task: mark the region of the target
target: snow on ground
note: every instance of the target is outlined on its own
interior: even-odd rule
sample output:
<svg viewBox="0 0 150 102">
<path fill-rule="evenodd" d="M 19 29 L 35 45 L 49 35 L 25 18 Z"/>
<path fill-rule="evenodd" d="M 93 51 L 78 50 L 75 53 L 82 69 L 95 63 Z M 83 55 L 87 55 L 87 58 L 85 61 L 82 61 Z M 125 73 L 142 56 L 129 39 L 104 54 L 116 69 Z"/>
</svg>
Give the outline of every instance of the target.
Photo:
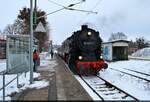
<svg viewBox="0 0 150 102">
<path fill-rule="evenodd" d="M 6 59 L 1 59 L 0 62 L 0 72 L 1 72 L 5 70 L 6 70 Z"/>
<path fill-rule="evenodd" d="M 121 61 L 111 62 L 107 62 L 109 67 L 105 70 L 102 70 L 99 75 L 111 83 L 112 83 L 125 91 L 136 97 L 141 100 L 145 100 L 150 101 L 150 83 L 147 82 L 136 78 L 119 72 L 113 70 L 110 68 L 114 68 L 128 73 L 133 74 L 140 77 L 145 78 L 149 80 L 150 80 L 150 77 L 148 76 L 143 75 L 133 72 L 124 69 L 122 68 L 126 68 L 141 72 L 145 73 L 150 74 L 150 61 L 140 60 L 129 60 L 125 61 Z M 133 54 L 132 55 L 132 56 L 139 57 L 149 57 L 150 59 L 150 48 L 145 48 L 143 49 L 142 49 Z M 94 100 L 98 100 L 97 99 L 93 93 L 91 95 Z M 84 88 L 89 92 L 87 87 Z M 82 84 L 82 82 L 81 82 L 78 77 L 79 82 Z"/>
<path fill-rule="evenodd" d="M 148 48 L 144 48 L 140 50 L 139 50 L 132 54 L 132 56 L 139 57 L 144 57 L 148 58 L 146 57 L 150 58 L 150 47 Z"/>
<path fill-rule="evenodd" d="M 133 74 L 133 73 L 125 70 L 122 68 L 126 68 L 131 69 L 145 73 L 146 73 L 150 74 L 150 61 L 138 60 L 129 60 L 127 61 L 122 61 L 112 62 L 108 63 L 109 68 L 107 70 L 100 72 L 100 76 L 117 86 L 131 94 L 141 100 L 150 100 L 150 83 L 148 83 L 145 81 L 135 78 L 135 77 L 124 74 L 110 69 L 111 68 L 113 68 L 121 70 L 126 72 L 129 73 Z M 135 75 L 140 76 L 139 74 L 135 73 L 134 74 Z M 142 74 L 141 76 L 143 77 Z M 150 81 L 150 78 L 149 79 Z"/>
<path fill-rule="evenodd" d="M 9 85 L 5 88 L 5 92 L 6 90 L 5 94 L 6 98 L 5 96 L 5 100 L 11 100 L 11 97 L 7 96 L 14 92 L 20 92 L 26 89 L 27 88 L 38 88 L 36 89 L 40 88 L 45 87 L 50 84 L 49 83 L 49 82 L 44 81 L 46 80 L 38 81 L 34 81 L 33 85 L 32 83 L 31 85 L 29 79 L 30 81 L 30 72 L 28 72 L 27 71 L 26 76 L 25 78 L 25 74 L 22 74 L 19 78 L 19 84 L 23 86 L 24 87 L 19 88 L 21 89 L 17 88 L 17 84 L 16 80 L 14 81 Z M 12 79 L 16 77 L 16 75 L 6 75 L 5 79 L 6 77 L 6 83 L 10 82 Z M 40 76 L 40 74 L 38 73 L 33 72 L 35 73 L 32 75 L 34 75 L 33 78 L 36 78 Z M 3 98 L 3 93 L 1 92 L 3 92 L 1 89 L 0 94 L 0 100 L 4 99 Z M 0 76 L 1 82 L 2 82 L 4 82 L 2 80 L 2 76 Z M 3 83 L 2 83 L 1 83 L 0 86 L 1 88 Z"/>
<path fill-rule="evenodd" d="M 16 80 L 12 82 L 12 83 L 7 86 L 5 90 L 6 90 L 5 95 L 6 96 L 5 99 L 7 100 L 11 100 L 11 98 L 7 95 L 9 95 L 13 92 L 21 92 L 21 91 L 26 89 L 27 88 L 35 88 L 39 89 L 40 88 L 45 87 L 50 84 L 49 83 L 49 82 L 44 81 L 46 80 L 38 81 L 34 81 L 33 84 L 30 84 L 30 72 L 25 73 L 27 74 L 24 73 L 19 76 L 19 84 L 23 86 L 24 87 L 18 88 L 17 89 L 17 84 Z M 49 64 L 51 67 L 52 68 L 56 65 L 57 65 L 55 61 L 47 61 L 52 58 L 45 52 L 44 52 L 40 54 L 41 59 L 40 60 L 41 64 L 39 65 L 43 66 L 47 66 Z M 6 60 L 0 60 L 0 71 L 2 71 L 6 69 Z M 17 76 L 14 74 L 10 75 L 6 75 L 5 78 L 6 82 L 4 83 L 7 83 L 11 80 Z M 4 76 L 0 75 L 0 88 L 2 88 L 3 84 L 3 77 Z M 36 78 L 40 76 L 40 73 L 38 73 L 34 72 L 33 74 L 33 78 Z M 3 98 L 3 90 L 0 90 L 0 100 L 4 99 Z"/>
<path fill-rule="evenodd" d="M 146 82 L 130 76 L 128 75 L 122 74 L 122 73 L 111 70 L 110 68 L 113 68 L 128 72 L 130 72 L 122 68 L 126 68 L 135 70 L 150 74 L 150 61 L 138 60 L 130 60 L 126 61 L 121 61 L 111 62 L 107 62 L 109 67 L 109 68 L 100 72 L 100 76 L 117 86 L 123 89 L 141 100 L 150 100 L 150 83 L 148 83 Z M 40 81 L 34 81 L 34 83 L 30 85 L 29 81 L 30 75 L 29 76 L 30 72 L 26 73 L 26 78 L 24 73 L 19 78 L 19 84 L 23 85 L 23 87 L 19 89 L 17 88 L 16 87 L 16 81 L 14 81 L 9 85 L 6 87 L 6 100 L 10 100 L 10 97 L 7 96 L 9 94 L 16 91 L 17 92 L 19 92 L 27 88 L 34 88 L 32 87 L 39 88 L 44 87 L 48 85 L 48 82 L 44 81 L 46 80 Z M 49 63 L 48 59 L 50 59 L 50 56 L 45 52 L 44 52 L 40 54 L 40 64 L 41 66 L 45 66 L 49 65 L 52 67 L 53 67 L 57 64 L 56 63 L 55 61 L 52 61 Z M 84 84 L 86 83 L 81 82 L 81 79 L 80 82 L 91 96 L 94 100 L 99 100 L 99 98 Z M 6 68 L 6 60 L 0 60 L 0 71 L 5 70 Z M 17 75 L 6 75 L 6 83 L 15 77 Z M 34 73 L 34 78 L 38 77 L 41 75 L 38 73 Z M 0 76 L 0 81 L 1 81 L 0 85 L 0 89 L 2 86 L 2 76 Z M 1 89 L 0 93 L 0 100 L 2 100 L 2 96 L 3 94 Z M 147 78 L 150 80 L 150 79 L 148 76 Z M 79 79 L 78 77 L 75 78 Z M 135 75 L 140 75 L 138 74 L 137 74 Z"/>
<path fill-rule="evenodd" d="M 109 64 L 109 67 L 120 69 L 125 68 L 131 69 L 139 71 L 150 74 L 150 61 L 140 60 L 129 60 L 125 61 L 119 61 L 107 63 Z"/>
<path fill-rule="evenodd" d="M 131 69 L 145 73 L 146 73 L 150 74 L 150 61 L 138 60 L 128 60 L 126 61 L 121 61 L 111 62 L 107 62 L 109 67 L 105 70 L 102 70 L 99 75 L 100 76 L 122 89 L 134 96 L 141 100 L 150 100 L 150 83 L 147 82 L 133 77 L 116 71 L 109 69 L 112 68 L 119 69 L 119 70 L 139 76 L 143 77 L 143 75 L 139 75 L 139 74 L 128 71 L 122 68 L 126 68 Z M 94 100 L 100 100 L 96 96 L 78 77 L 76 77 L 86 90 L 91 96 Z M 146 78 L 150 80 L 150 77 L 148 77 Z"/>
<path fill-rule="evenodd" d="M 50 61 L 47 59 L 51 59 L 50 53 L 49 55 L 47 52 L 42 52 L 40 55 L 40 66 L 44 66 L 51 65 L 49 66 L 53 67 L 57 65 L 56 61 L 51 61 L 51 63 L 47 63 Z"/>
<path fill-rule="evenodd" d="M 50 59 L 51 59 L 51 57 L 49 53 L 45 52 L 41 52 L 40 55 L 39 55 L 41 60 Z"/>
</svg>

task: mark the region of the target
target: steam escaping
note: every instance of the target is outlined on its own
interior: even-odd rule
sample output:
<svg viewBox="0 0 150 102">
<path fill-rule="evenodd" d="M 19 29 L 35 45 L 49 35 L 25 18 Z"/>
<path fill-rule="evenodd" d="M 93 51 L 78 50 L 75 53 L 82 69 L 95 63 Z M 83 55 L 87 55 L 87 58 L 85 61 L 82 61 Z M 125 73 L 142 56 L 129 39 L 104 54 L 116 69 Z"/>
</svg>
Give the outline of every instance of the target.
<svg viewBox="0 0 150 102">
<path fill-rule="evenodd" d="M 126 14 L 120 11 L 117 11 L 112 14 L 110 15 L 100 15 L 95 19 L 95 23 L 102 28 L 113 29 L 116 27 L 118 27 L 126 22 L 127 16 L 126 18 Z"/>
</svg>

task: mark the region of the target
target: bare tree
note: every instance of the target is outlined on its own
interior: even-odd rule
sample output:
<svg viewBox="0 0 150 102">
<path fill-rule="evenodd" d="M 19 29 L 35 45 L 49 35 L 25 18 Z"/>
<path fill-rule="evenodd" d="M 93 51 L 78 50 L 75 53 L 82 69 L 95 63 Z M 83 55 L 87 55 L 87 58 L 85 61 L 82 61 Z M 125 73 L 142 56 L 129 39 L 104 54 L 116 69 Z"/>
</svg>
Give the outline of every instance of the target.
<svg viewBox="0 0 150 102">
<path fill-rule="evenodd" d="M 17 34 L 22 34 L 26 31 L 24 31 L 26 27 L 25 23 L 22 21 L 24 20 L 16 19 L 13 25 L 14 25 L 15 28 L 14 28 Z"/>
<path fill-rule="evenodd" d="M 0 35 L 2 35 L 2 31 L 0 29 Z"/>
<path fill-rule="evenodd" d="M 49 44 L 49 40 L 51 39 L 49 39 L 50 35 L 50 27 L 47 23 L 46 29 L 46 33 L 44 38 L 45 42 L 42 43 L 44 43 L 44 47 L 43 45 L 45 51 L 48 51 Z"/>
<path fill-rule="evenodd" d="M 138 37 L 140 38 L 136 38 L 136 43 L 138 48 L 141 49 L 149 46 L 149 43 L 145 41 L 147 40 L 144 39 L 144 37 Z"/>
<path fill-rule="evenodd" d="M 23 30 L 22 34 L 29 34 L 30 32 L 30 26 L 29 28 L 30 22 L 30 8 L 27 8 L 25 7 L 21 10 L 19 10 L 19 13 L 17 17 L 19 22 L 23 24 L 20 26 L 23 26 L 24 30 L 23 28 L 24 32 Z M 46 15 L 46 12 L 41 10 L 37 9 L 36 14 L 37 18 L 40 17 L 42 18 L 36 19 L 36 23 L 38 24 L 39 22 L 43 22 L 42 23 L 44 26 L 45 28 L 47 24 L 46 18 L 47 17 L 43 15 Z M 33 26 L 33 29 L 35 29 L 37 25 L 35 23 Z M 34 12 L 35 14 L 35 9 Z"/>
<path fill-rule="evenodd" d="M 112 41 L 116 39 L 115 34 L 112 33 L 110 39 L 109 37 L 109 41 Z"/>
<path fill-rule="evenodd" d="M 18 19 L 16 19 L 13 24 L 9 24 L 5 27 L 4 32 L 4 34 L 23 34 L 25 27 L 25 25 L 22 20 Z"/>
<path fill-rule="evenodd" d="M 0 38 L 2 38 L 2 31 L 0 29 Z"/>
<path fill-rule="evenodd" d="M 30 32 L 30 27 L 29 29 L 30 21 L 30 8 L 27 8 L 25 7 L 21 10 L 19 10 L 19 13 L 17 17 L 16 23 L 19 27 L 17 28 L 20 28 L 18 32 L 22 34 L 29 34 Z M 34 32 L 33 36 L 37 39 L 39 40 L 39 48 L 40 52 L 47 49 L 46 45 L 47 46 L 48 46 L 47 41 L 48 43 L 48 33 L 46 32 Z M 39 25 L 40 21 L 46 30 L 47 29 L 48 23 L 46 19 L 46 16 L 43 16 L 47 14 L 45 13 L 47 12 L 40 10 L 37 9 L 36 11 L 36 15 L 38 19 L 36 19 L 36 24 L 33 25 L 33 29 L 35 30 L 37 26 L 38 23 Z M 34 12 L 35 14 L 35 9 Z M 39 18 L 40 17 L 42 18 Z"/>
<path fill-rule="evenodd" d="M 8 24 L 5 28 L 3 32 L 6 34 L 24 34 L 22 35 L 29 34 L 30 32 L 30 27 L 29 29 L 30 21 L 30 8 L 27 8 L 25 7 L 21 10 L 19 10 L 19 13 L 16 20 L 15 20 L 13 24 Z M 48 37 L 49 33 L 48 35 L 49 30 L 47 30 L 49 28 L 48 23 L 45 16 L 43 15 L 46 15 L 46 12 L 41 10 L 37 10 L 36 13 L 37 19 L 38 17 L 42 17 L 36 20 L 36 22 L 37 24 L 35 24 L 33 25 L 33 29 L 35 29 L 38 23 L 40 22 L 42 22 L 42 23 L 44 27 L 45 28 L 46 28 L 47 31 L 45 32 L 34 32 L 34 34 L 33 34 L 35 38 L 39 40 L 40 51 L 45 50 L 43 49 L 47 49 L 48 44 L 47 43 L 49 39 L 49 35 Z"/>
<path fill-rule="evenodd" d="M 15 28 L 14 30 L 15 26 L 14 28 L 13 24 L 8 24 L 4 30 L 4 33 L 7 34 L 15 34 Z"/>
<path fill-rule="evenodd" d="M 48 28 L 46 26 L 46 32 L 34 32 L 34 37 L 39 40 L 39 48 L 40 52 L 45 51 L 49 50 L 48 49 L 48 42 L 49 38 L 48 34 L 49 34 L 48 32 Z"/>
<path fill-rule="evenodd" d="M 127 40 L 127 36 L 122 32 L 117 32 L 119 33 L 112 33 L 110 39 L 109 37 L 109 41 L 120 40 Z"/>
</svg>

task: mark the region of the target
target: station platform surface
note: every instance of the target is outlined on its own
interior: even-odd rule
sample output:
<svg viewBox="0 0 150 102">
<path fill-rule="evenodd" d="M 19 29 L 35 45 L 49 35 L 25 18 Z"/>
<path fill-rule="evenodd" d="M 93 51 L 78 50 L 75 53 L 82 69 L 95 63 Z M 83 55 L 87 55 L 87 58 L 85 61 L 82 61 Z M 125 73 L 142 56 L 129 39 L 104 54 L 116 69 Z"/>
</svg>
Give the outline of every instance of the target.
<svg viewBox="0 0 150 102">
<path fill-rule="evenodd" d="M 41 80 L 45 79 L 45 80 L 49 81 L 49 85 L 46 87 L 39 89 L 34 89 L 36 88 L 31 89 L 27 89 L 23 91 L 21 95 L 19 96 L 18 100 L 34 100 L 32 101 L 36 100 L 41 101 L 41 100 L 50 101 L 61 100 L 68 101 L 81 100 L 86 101 L 90 101 L 93 99 L 90 96 L 81 85 L 75 78 L 73 75 L 73 73 L 69 70 L 61 59 L 57 57 L 58 58 L 54 57 L 56 58 L 49 60 L 50 61 L 56 61 L 57 63 L 57 65 L 52 69 L 51 70 L 50 65 L 46 66 L 39 66 L 37 69 L 37 73 L 38 71 L 41 75 L 42 76 L 38 79 L 33 79 L 36 80 Z"/>
</svg>

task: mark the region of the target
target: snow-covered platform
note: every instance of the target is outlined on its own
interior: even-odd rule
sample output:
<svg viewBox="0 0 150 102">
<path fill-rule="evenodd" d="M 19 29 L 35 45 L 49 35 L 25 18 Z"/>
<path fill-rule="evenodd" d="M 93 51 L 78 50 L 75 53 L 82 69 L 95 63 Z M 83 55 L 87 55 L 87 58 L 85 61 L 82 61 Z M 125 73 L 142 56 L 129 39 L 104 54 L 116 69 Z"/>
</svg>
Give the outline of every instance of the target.
<svg viewBox="0 0 150 102">
<path fill-rule="evenodd" d="M 59 58 L 56 59 L 56 60 L 58 64 L 55 68 L 54 66 L 56 77 L 56 82 L 57 96 L 57 100 L 92 100 L 92 98 L 90 96 L 81 85 L 73 75 L 73 74 L 66 66 L 63 61 Z"/>
<path fill-rule="evenodd" d="M 47 60 L 44 65 L 42 61 L 41 63 L 42 65 L 37 68 L 37 72 L 41 74 L 40 78 L 36 78 L 36 80 L 34 79 L 35 81 L 38 80 L 47 80 L 49 83 L 49 85 L 43 88 L 38 89 L 36 88 L 29 89 L 25 90 L 21 96 L 20 96 L 18 100 L 52 100 L 50 101 L 59 100 L 63 100 L 67 101 L 72 100 L 86 100 L 88 101 L 93 99 L 91 97 L 87 92 L 81 85 L 74 76 L 72 72 L 68 69 L 63 61 L 59 58 L 53 58 L 55 59 Z"/>
</svg>

